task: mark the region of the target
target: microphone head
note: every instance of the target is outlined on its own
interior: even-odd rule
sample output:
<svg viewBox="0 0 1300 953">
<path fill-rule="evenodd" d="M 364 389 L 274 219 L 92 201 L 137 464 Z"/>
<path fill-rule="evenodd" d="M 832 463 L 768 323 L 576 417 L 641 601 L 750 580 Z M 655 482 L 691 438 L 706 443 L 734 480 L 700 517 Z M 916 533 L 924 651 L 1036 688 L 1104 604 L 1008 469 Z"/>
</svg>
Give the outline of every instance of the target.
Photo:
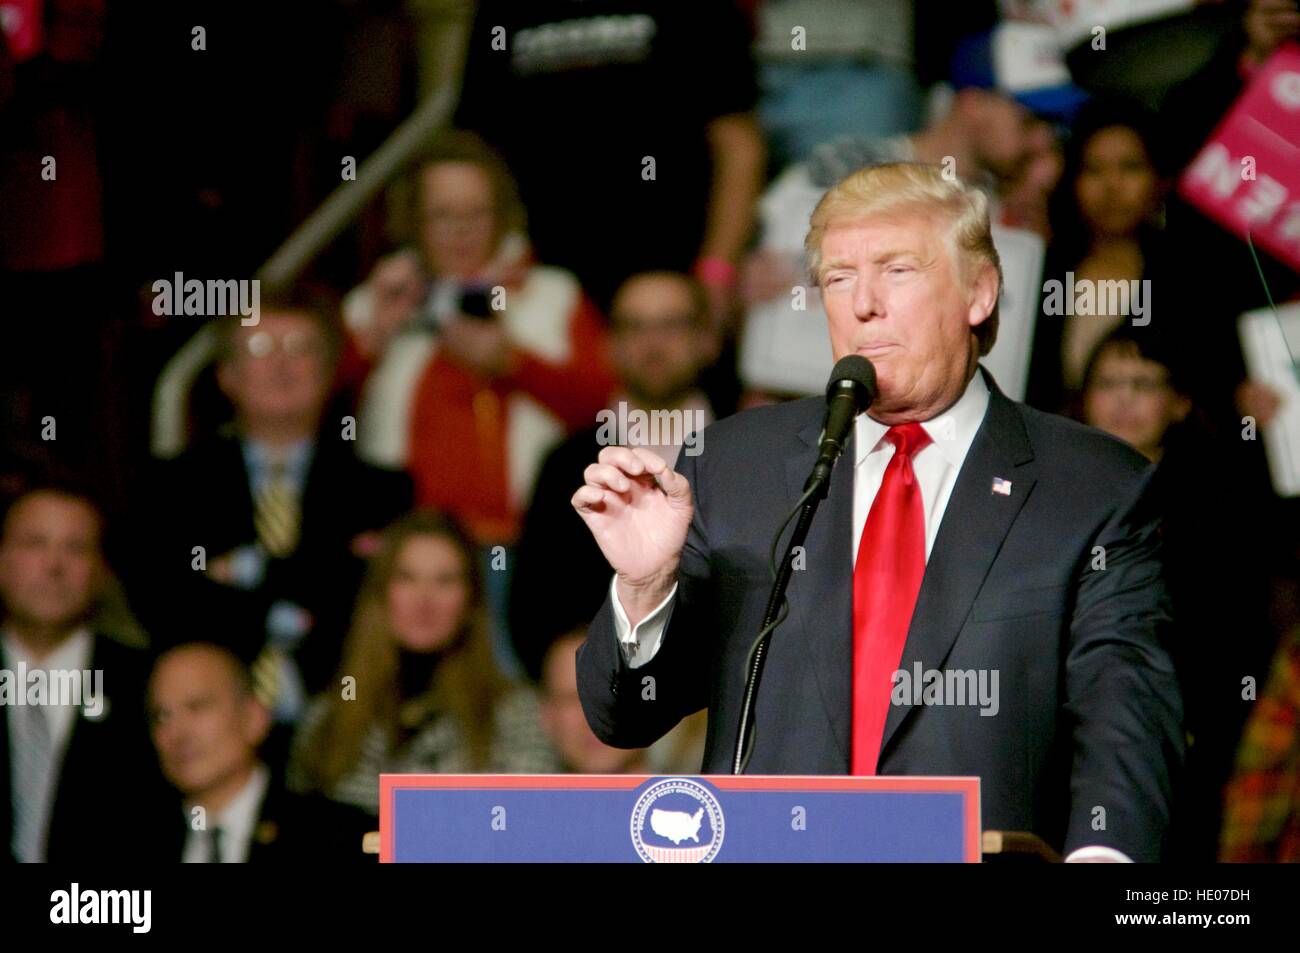
<svg viewBox="0 0 1300 953">
<path fill-rule="evenodd" d="M 865 410 L 877 397 L 877 383 L 874 367 L 866 358 L 856 354 L 850 354 L 840 359 L 832 370 L 827 388 L 826 397 L 828 402 L 840 394 L 851 393 L 858 411 Z"/>
</svg>

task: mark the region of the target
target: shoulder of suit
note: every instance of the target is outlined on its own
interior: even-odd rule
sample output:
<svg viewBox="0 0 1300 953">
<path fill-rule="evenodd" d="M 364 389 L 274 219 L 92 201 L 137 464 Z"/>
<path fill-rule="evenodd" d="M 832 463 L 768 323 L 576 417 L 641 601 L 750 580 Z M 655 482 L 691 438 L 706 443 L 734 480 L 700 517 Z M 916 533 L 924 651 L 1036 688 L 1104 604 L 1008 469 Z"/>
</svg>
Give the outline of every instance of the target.
<svg viewBox="0 0 1300 953">
<path fill-rule="evenodd" d="M 317 461 L 322 462 L 327 471 L 337 469 L 333 475 L 337 477 L 346 477 L 347 481 L 358 480 L 370 483 L 374 492 L 395 492 L 410 486 L 410 476 L 403 470 L 379 466 L 361 459 L 357 454 L 352 443 L 338 438 L 337 434 L 332 434 L 326 428 L 316 442 Z"/>
<path fill-rule="evenodd" d="M 230 460 L 239 460 L 242 467 L 242 459 L 238 440 L 232 436 L 215 434 L 196 437 L 181 453 L 173 457 L 154 460 L 148 469 L 154 476 L 173 477 L 181 473 L 198 472 L 209 473 L 214 463 L 223 459 Z"/>
<path fill-rule="evenodd" d="M 96 632 L 92 637 L 90 664 L 92 670 L 103 672 L 103 693 L 113 703 L 108 713 L 118 712 L 119 717 L 108 719 L 110 723 L 121 723 L 125 712 L 128 724 L 142 718 L 146 705 L 147 686 L 155 654 L 150 650 L 125 644 L 108 635 Z"/>
<path fill-rule="evenodd" d="M 1082 474 L 1091 474 L 1094 479 L 1119 479 L 1140 477 L 1152 464 L 1149 460 L 1125 442 L 1101 430 L 1062 416 L 1045 412 L 1021 403 L 1014 403 L 1025 425 L 1037 462 L 1048 469 L 1059 468 L 1077 478 Z"/>
<path fill-rule="evenodd" d="M 1116 483 L 1140 478 L 1151 465 L 1149 461 L 1126 443 L 1100 430 L 1061 416 L 1044 412 L 1018 402 L 1011 402 L 1023 422 L 1036 462 L 1046 475 L 1057 473 L 1074 483 L 1083 478 L 1114 487 Z M 699 461 L 703 463 L 718 455 L 729 457 L 745 453 L 769 452 L 788 444 L 808 424 L 819 420 L 824 411 L 825 399 L 818 395 L 750 409 L 716 421 L 704 429 Z"/>
<path fill-rule="evenodd" d="M 94 665 L 98 668 L 101 664 L 125 667 L 147 673 L 152 659 L 149 651 L 140 647 L 128 645 L 111 636 L 95 632 L 92 636 L 92 645 L 91 654 Z"/>
<path fill-rule="evenodd" d="M 724 451 L 731 446 L 777 445 L 788 442 L 805 426 L 823 412 L 826 403 L 822 396 L 812 396 L 744 410 L 709 424 L 703 431 L 702 455 L 706 457 L 712 452 Z"/>
<path fill-rule="evenodd" d="M 273 839 L 298 860 L 320 857 L 335 861 L 362 860 L 361 843 L 363 835 L 376 827 L 376 819 L 357 806 L 336 801 L 319 794 L 295 793 L 273 783 L 263 804 L 258 826 L 263 836 Z"/>
</svg>

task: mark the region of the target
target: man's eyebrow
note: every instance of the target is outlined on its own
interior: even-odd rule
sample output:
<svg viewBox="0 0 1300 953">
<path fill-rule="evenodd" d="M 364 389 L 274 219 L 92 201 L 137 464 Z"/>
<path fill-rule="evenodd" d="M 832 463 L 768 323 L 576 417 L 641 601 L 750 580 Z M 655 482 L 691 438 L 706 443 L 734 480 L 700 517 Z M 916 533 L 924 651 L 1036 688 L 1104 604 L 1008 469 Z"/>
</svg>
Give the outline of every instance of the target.
<svg viewBox="0 0 1300 953">
<path fill-rule="evenodd" d="M 875 254 L 872 258 L 872 262 L 878 264 L 893 260 L 900 258 L 910 258 L 920 263 L 924 261 L 920 253 L 910 249 L 886 249 Z"/>
</svg>

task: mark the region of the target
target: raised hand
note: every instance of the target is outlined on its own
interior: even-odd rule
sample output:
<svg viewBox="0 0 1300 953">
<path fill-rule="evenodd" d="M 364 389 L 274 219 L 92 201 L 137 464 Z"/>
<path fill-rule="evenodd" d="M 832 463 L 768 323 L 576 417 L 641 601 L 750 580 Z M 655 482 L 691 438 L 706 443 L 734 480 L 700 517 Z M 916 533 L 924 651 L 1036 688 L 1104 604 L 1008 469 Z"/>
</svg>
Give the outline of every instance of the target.
<svg viewBox="0 0 1300 953">
<path fill-rule="evenodd" d="M 631 624 L 635 625 L 671 592 L 694 507 L 688 481 L 669 467 L 657 454 L 642 448 L 606 447 L 584 473 L 585 483 L 570 500 L 618 576 L 618 596 Z"/>
</svg>

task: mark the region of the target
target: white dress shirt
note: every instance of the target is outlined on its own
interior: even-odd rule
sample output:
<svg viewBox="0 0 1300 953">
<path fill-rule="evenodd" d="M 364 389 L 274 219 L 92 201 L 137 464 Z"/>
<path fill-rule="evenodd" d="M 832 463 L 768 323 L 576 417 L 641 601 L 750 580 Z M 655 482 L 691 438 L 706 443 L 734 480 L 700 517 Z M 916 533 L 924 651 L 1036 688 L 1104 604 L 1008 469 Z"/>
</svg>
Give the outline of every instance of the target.
<svg viewBox="0 0 1300 953">
<path fill-rule="evenodd" d="M 927 563 L 956 480 L 985 415 L 990 393 L 981 373 L 977 369 L 960 398 L 946 410 L 921 424 L 932 441 L 913 455 L 913 469 L 921 490 L 924 511 Z M 854 451 L 853 551 L 850 557 L 856 563 L 858 545 L 870 510 L 895 447 L 884 436 L 889 427 L 862 412 L 855 420 Z M 676 584 L 664 600 L 633 629 L 617 597 L 616 574 L 611 583 L 611 600 L 614 611 L 616 633 L 627 664 L 634 669 L 648 663 L 658 651 L 677 589 Z M 1101 859 L 1127 861 L 1128 857 L 1117 851 L 1101 846 L 1081 848 L 1071 853 L 1067 860 Z"/>
<path fill-rule="evenodd" d="M 56 794 L 64 756 L 80 709 L 66 699 L 47 697 L 40 710 L 47 722 L 54 762 L 53 769 L 30 778 L 17 777 L 23 762 L 12 754 L 26 736 L 24 719 L 34 710 L 26 704 L 14 704 L 7 712 L 7 739 L 11 774 L 10 791 L 2 792 L 5 798 L 30 788 L 39 791 L 40 813 L 32 816 L 41 833 L 35 832 L 19 860 L 25 862 L 44 862 L 46 833 Z M 4 669 L 14 673 L 15 680 L 20 667 L 25 669 L 29 680 L 32 671 L 85 671 L 90 669 L 93 650 L 93 638 L 89 630 L 83 627 L 77 630 L 49 654 L 37 660 L 12 632 L 6 629 L 0 639 Z M 15 686 L 26 697 L 27 683 Z M 46 685 L 56 684 L 47 674 Z"/>
<path fill-rule="evenodd" d="M 252 838 L 258 821 L 269 782 L 269 770 L 259 763 L 242 789 L 217 815 L 206 817 L 206 830 L 195 830 L 192 825 L 192 803 L 185 806 L 187 833 L 182 856 L 183 863 L 206 863 L 211 850 L 210 831 L 218 826 L 221 830 L 221 858 L 223 863 L 245 863 L 248 859 Z"/>
<path fill-rule="evenodd" d="M 0 642 L 3 649 L 5 669 L 16 672 L 22 662 L 29 674 L 38 669 L 46 671 L 90 671 L 93 649 L 93 638 L 88 628 L 83 627 L 77 630 L 48 655 L 37 660 L 11 631 L 6 630 Z M 44 708 L 49 724 L 54 751 L 65 752 L 80 708 L 74 704 L 46 704 Z M 10 742 L 14 739 L 13 712 L 22 710 L 22 705 L 10 709 Z M 20 690 L 26 691 L 26 686 L 19 686 Z M 54 683 L 47 679 L 47 684 Z"/>
</svg>

